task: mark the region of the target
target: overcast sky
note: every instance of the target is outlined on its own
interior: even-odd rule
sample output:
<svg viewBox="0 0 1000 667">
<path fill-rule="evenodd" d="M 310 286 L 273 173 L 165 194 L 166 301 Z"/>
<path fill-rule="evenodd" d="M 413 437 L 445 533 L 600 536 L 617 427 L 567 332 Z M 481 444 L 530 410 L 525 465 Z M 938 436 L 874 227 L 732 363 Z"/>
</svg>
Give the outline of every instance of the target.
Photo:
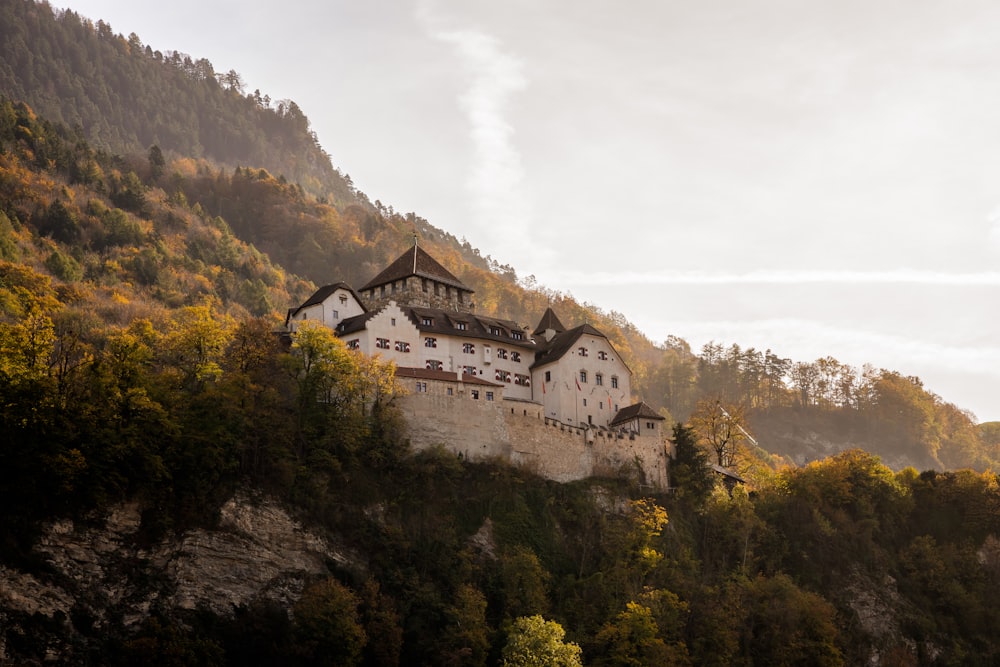
<svg viewBox="0 0 1000 667">
<path fill-rule="evenodd" d="M 251 90 L 298 102 L 336 166 L 373 200 L 418 214 L 542 284 L 626 316 L 656 342 L 677 334 L 698 350 L 708 340 L 774 351 L 801 362 L 828 355 L 858 367 L 865 363 L 922 377 L 928 389 L 985 420 L 1000 420 L 1000 50 L 1000 3 L 989 1 L 851 0 L 552 1 L 485 1 L 183 0 L 152 4 L 130 0 L 81 0 L 67 6 L 162 51 L 177 50 L 212 61 L 217 71 L 238 70 Z"/>
</svg>

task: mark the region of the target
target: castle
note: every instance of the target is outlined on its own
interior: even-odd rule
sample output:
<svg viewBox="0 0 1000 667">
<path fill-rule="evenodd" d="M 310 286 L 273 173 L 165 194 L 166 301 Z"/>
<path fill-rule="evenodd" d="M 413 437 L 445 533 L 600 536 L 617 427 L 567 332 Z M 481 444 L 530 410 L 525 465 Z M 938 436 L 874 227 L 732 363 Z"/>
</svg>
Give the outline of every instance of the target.
<svg viewBox="0 0 1000 667">
<path fill-rule="evenodd" d="M 637 473 L 650 487 L 667 488 L 667 448 L 664 419 L 645 403 L 631 401 L 631 371 L 605 335 L 587 323 L 567 330 L 549 307 L 533 332 L 515 322 L 476 315 L 472 291 L 415 242 L 414 246 L 357 291 L 343 282 L 321 287 L 301 305 L 288 311 L 285 324 L 292 336 L 302 321 L 313 320 L 328 326 L 353 349 L 395 362 L 398 381 L 409 390 L 400 400 L 411 445 L 418 450 L 439 444 L 473 461 L 499 457 L 557 481 Z"/>
</svg>

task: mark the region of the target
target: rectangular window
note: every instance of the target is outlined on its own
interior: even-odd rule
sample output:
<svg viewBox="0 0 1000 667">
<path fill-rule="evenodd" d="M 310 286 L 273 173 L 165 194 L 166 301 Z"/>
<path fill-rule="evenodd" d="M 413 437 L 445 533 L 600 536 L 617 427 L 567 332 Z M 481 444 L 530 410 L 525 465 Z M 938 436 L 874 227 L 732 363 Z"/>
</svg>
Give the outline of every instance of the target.
<svg viewBox="0 0 1000 667">
<path fill-rule="evenodd" d="M 453 388 L 448 386 L 446 391 L 448 396 L 452 396 L 454 392 Z"/>
<path fill-rule="evenodd" d="M 603 386 L 603 375 L 600 373 L 596 373 L 595 376 L 595 384 L 599 386 Z"/>
<path fill-rule="evenodd" d="M 597 356 L 599 360 L 607 360 L 608 356 L 606 352 L 604 351 L 599 351 Z"/>
<path fill-rule="evenodd" d="M 390 343 L 389 339 L 383 338 L 376 338 L 376 348 L 381 349 L 386 349 L 386 350 L 390 349 Z"/>
<path fill-rule="evenodd" d="M 349 349 L 356 350 L 360 349 L 360 343 L 359 339 L 355 339 L 348 341 L 347 346 Z"/>
<path fill-rule="evenodd" d="M 519 352 L 517 351 L 511 351 L 510 356 L 511 361 L 518 363 L 522 362 L 521 361 L 521 356 Z"/>
<path fill-rule="evenodd" d="M 511 337 L 516 340 L 522 340 L 523 338 L 523 334 L 519 331 L 512 331 L 511 333 Z"/>
<path fill-rule="evenodd" d="M 507 359 L 508 357 L 508 351 L 503 348 L 498 348 L 496 354 L 497 359 Z"/>
<path fill-rule="evenodd" d="M 497 369 L 495 373 L 495 377 L 496 381 L 501 382 L 511 382 L 511 373 L 505 370 Z"/>
<path fill-rule="evenodd" d="M 339 311 L 335 309 L 332 312 L 333 319 L 339 319 Z"/>
<path fill-rule="evenodd" d="M 346 305 L 347 301 L 347 296 L 342 294 L 339 297 L 340 302 L 342 305 Z"/>
<path fill-rule="evenodd" d="M 587 405 L 587 399 L 585 398 L 581 400 L 583 400 L 583 406 L 586 407 Z"/>
<path fill-rule="evenodd" d="M 582 369 L 579 373 L 579 380 L 581 384 L 586 383 L 587 383 L 587 371 L 583 370 Z"/>
<path fill-rule="evenodd" d="M 611 387 L 615 389 L 617 389 L 619 385 L 618 384 L 618 379 L 616 376 L 612 376 L 611 379 Z"/>
<path fill-rule="evenodd" d="M 490 326 L 490 334 L 496 336 L 501 336 L 503 332 L 499 327 Z"/>
<path fill-rule="evenodd" d="M 471 395 L 472 400 L 478 400 L 479 398 L 479 391 L 474 389 L 470 391 Z"/>
<path fill-rule="evenodd" d="M 545 374 L 545 382 L 550 382 L 551 380 L 551 373 L 550 371 L 546 371 Z"/>
<path fill-rule="evenodd" d="M 421 321 L 422 326 L 433 326 L 433 318 L 427 317 L 423 317 L 422 316 Z"/>
<path fill-rule="evenodd" d="M 463 352 L 467 354 L 475 354 L 475 348 L 474 344 L 470 343 L 464 343 L 463 346 Z"/>
<path fill-rule="evenodd" d="M 652 422 L 648 422 L 646 423 L 647 429 L 654 429 L 654 423 Z"/>
<path fill-rule="evenodd" d="M 406 353 L 410 352 L 410 343 L 403 341 L 395 341 L 395 351 L 400 352 Z"/>
<path fill-rule="evenodd" d="M 486 391 L 486 400 L 489 401 L 493 401 L 494 399 L 494 392 L 490 391 Z"/>
<path fill-rule="evenodd" d="M 463 369 L 463 374 L 475 376 L 477 375 L 477 371 L 475 367 L 471 366 L 464 366 Z"/>
<path fill-rule="evenodd" d="M 427 293 L 428 289 L 428 283 L 427 279 L 421 279 L 422 287 L 422 291 Z"/>
<path fill-rule="evenodd" d="M 514 384 L 522 386 L 530 386 L 530 380 L 529 376 L 520 374 L 514 374 Z"/>
<path fill-rule="evenodd" d="M 467 323 L 465 322 L 456 322 L 454 327 L 458 330 L 467 330 Z"/>
<path fill-rule="evenodd" d="M 425 367 L 427 370 L 431 370 L 438 371 L 442 370 L 442 362 L 438 360 L 427 360 Z"/>
<path fill-rule="evenodd" d="M 416 384 L 416 393 L 427 393 L 427 383 L 418 381 Z"/>
<path fill-rule="evenodd" d="M 578 354 L 583 357 L 587 357 L 588 355 L 588 351 L 586 347 L 579 347 L 578 350 Z"/>
<path fill-rule="evenodd" d="M 430 348 L 437 348 L 437 339 L 433 337 L 425 337 L 425 347 Z"/>
</svg>

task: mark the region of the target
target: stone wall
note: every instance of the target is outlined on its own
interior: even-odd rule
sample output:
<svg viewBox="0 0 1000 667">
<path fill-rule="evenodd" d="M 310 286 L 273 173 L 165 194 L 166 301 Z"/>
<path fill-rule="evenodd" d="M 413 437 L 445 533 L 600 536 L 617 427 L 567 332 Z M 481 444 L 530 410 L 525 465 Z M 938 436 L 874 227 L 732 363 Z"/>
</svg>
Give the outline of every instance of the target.
<svg viewBox="0 0 1000 667">
<path fill-rule="evenodd" d="M 400 407 L 407 420 L 407 435 L 413 448 L 418 451 L 439 445 L 472 461 L 500 458 L 548 479 L 565 482 L 596 476 L 612 477 L 641 471 L 644 484 L 659 489 L 667 489 L 667 459 L 665 443 L 658 437 L 629 436 L 606 430 L 580 428 L 545 418 L 542 405 L 530 401 L 510 400 L 496 401 L 470 400 L 467 389 L 450 396 L 433 391 L 405 396 L 400 399 Z"/>
</svg>

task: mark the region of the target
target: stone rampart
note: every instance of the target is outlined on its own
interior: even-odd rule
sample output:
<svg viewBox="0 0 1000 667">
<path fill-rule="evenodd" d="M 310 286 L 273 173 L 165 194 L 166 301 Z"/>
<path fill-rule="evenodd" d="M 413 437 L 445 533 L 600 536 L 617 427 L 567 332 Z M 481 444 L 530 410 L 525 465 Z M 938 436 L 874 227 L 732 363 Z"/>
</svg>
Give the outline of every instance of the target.
<svg viewBox="0 0 1000 667">
<path fill-rule="evenodd" d="M 407 420 L 407 435 L 413 448 L 419 451 L 438 445 L 474 461 L 501 458 L 548 479 L 565 482 L 596 476 L 612 477 L 636 472 L 636 465 L 641 470 L 645 484 L 661 489 L 667 489 L 667 458 L 665 444 L 657 437 L 623 434 L 605 429 L 570 426 L 544 417 L 542 405 L 530 401 L 512 400 L 491 401 L 472 400 L 462 391 L 448 396 L 432 385 L 431 391 L 401 396 L 400 407 Z"/>
</svg>

